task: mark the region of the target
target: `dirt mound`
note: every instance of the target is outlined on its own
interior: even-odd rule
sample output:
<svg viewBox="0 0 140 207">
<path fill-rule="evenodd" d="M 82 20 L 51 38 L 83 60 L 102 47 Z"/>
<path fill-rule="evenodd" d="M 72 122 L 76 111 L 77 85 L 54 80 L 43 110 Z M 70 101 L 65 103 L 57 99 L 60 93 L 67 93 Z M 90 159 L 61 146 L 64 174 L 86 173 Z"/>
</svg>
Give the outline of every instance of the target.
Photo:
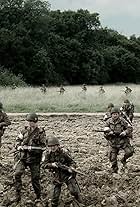
<svg viewBox="0 0 140 207">
<path fill-rule="evenodd" d="M 98 115 L 90 116 L 83 115 L 47 116 L 40 116 L 40 125 L 45 127 L 47 136 L 53 133 L 58 136 L 62 145 L 71 150 L 73 156 L 78 165 L 78 170 L 87 175 L 77 175 L 78 182 L 83 196 L 85 207 L 96 207 L 139 207 L 140 205 L 140 143 L 139 139 L 140 131 L 138 125 L 140 118 L 135 118 L 134 123 L 134 135 L 135 153 L 133 157 L 129 159 L 127 172 L 118 174 L 114 176 L 109 172 L 110 166 L 107 155 L 107 151 L 108 147 L 102 133 L 95 133 L 92 129 L 101 129 L 104 125 L 102 118 L 104 117 Z M 2 141 L 3 144 L 2 151 L 3 158 L 0 167 L 0 207 L 7 206 L 15 207 L 14 198 L 15 198 L 14 185 L 13 156 L 10 152 L 14 147 L 15 140 L 18 132 L 25 124 L 23 116 L 11 116 L 12 124 L 6 131 Z M 23 178 L 22 201 L 20 206 L 26 207 L 27 201 L 34 202 L 34 194 L 30 180 L 30 174 L 27 168 Z M 39 206 L 48 206 L 47 202 L 50 198 L 51 190 L 51 178 L 49 172 L 46 170 L 42 169 L 41 172 L 42 198 L 43 204 Z M 71 197 L 65 186 L 63 186 L 60 202 L 61 207 L 71 206 Z M 124 152 L 120 152 L 119 159 L 120 160 Z M 121 168 L 120 161 L 119 163 Z"/>
</svg>

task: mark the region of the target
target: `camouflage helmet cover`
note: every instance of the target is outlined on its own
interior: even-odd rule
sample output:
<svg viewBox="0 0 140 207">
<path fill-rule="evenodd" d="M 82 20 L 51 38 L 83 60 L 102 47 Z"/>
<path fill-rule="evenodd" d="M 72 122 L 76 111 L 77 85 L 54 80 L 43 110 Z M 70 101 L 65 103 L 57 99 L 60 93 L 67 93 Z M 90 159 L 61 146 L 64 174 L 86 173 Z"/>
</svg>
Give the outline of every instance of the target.
<svg viewBox="0 0 140 207">
<path fill-rule="evenodd" d="M 116 107 L 112 108 L 111 113 L 111 114 L 116 113 L 120 113 L 120 112 L 119 108 L 114 108 Z"/>
<path fill-rule="evenodd" d="M 38 120 L 38 115 L 34 113 L 29 113 L 26 118 L 27 121 L 31 122 L 35 122 L 35 124 Z"/>
<path fill-rule="evenodd" d="M 57 137 L 52 136 L 48 138 L 48 146 L 60 145 L 59 141 Z"/>
</svg>

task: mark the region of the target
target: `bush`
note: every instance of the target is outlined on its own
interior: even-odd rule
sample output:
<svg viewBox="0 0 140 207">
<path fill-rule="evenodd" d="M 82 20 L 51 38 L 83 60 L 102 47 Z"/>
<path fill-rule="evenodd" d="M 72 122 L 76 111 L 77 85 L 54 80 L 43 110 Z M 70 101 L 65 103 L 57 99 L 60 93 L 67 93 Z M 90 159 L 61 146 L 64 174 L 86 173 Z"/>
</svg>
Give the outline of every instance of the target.
<svg viewBox="0 0 140 207">
<path fill-rule="evenodd" d="M 27 85 L 22 79 L 22 75 L 18 75 L 18 76 L 15 75 L 7 69 L 3 68 L 5 67 L 0 66 L 0 85 L 3 86 L 14 86 L 12 85 L 19 86 L 27 86 Z"/>
</svg>

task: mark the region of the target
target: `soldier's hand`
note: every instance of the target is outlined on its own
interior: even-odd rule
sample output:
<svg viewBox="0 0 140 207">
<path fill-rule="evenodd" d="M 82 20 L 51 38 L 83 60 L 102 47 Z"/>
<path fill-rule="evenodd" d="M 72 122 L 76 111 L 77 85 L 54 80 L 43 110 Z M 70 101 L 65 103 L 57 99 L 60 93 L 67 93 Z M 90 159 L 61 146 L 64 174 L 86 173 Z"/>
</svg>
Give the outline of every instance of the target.
<svg viewBox="0 0 140 207">
<path fill-rule="evenodd" d="M 53 162 L 55 163 L 51 163 L 51 166 L 55 168 L 59 168 L 58 167 L 57 163 Z"/>
<path fill-rule="evenodd" d="M 107 134 L 110 136 L 114 135 L 114 133 L 115 132 L 111 131 Z"/>
<path fill-rule="evenodd" d="M 124 131 L 120 133 L 120 136 L 124 137 L 125 135 L 126 137 L 126 132 Z"/>
<path fill-rule="evenodd" d="M 23 146 L 20 146 L 16 149 L 19 151 L 23 151 L 23 149 L 24 151 Z"/>
</svg>

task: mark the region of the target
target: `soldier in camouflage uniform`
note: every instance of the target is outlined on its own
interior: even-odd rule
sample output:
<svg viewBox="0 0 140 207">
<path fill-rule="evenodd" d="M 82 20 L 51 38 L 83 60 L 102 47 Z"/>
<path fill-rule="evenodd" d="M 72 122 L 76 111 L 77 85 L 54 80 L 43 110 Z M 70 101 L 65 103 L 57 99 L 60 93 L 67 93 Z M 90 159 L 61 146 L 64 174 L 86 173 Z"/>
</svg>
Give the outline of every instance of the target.
<svg viewBox="0 0 140 207">
<path fill-rule="evenodd" d="M 127 86 L 126 87 L 125 91 L 124 91 L 126 96 L 130 94 L 131 94 L 132 90 L 132 89 Z"/>
<path fill-rule="evenodd" d="M 99 95 L 101 95 L 105 94 L 105 90 L 104 90 L 103 86 L 100 86 L 99 91 Z"/>
<path fill-rule="evenodd" d="M 63 95 L 65 91 L 64 87 L 63 86 L 62 84 L 60 87 L 60 92 L 59 90 L 60 95 Z"/>
<path fill-rule="evenodd" d="M 76 174 L 73 170 L 73 166 L 75 169 L 75 163 L 71 157 L 69 151 L 65 149 L 60 147 L 59 140 L 55 137 L 51 136 L 53 137 L 48 138 L 48 145 L 49 151 L 46 155 L 45 164 L 45 168 L 48 168 L 53 174 L 53 192 L 51 202 L 51 206 L 54 207 L 58 207 L 60 192 L 61 194 L 61 188 L 63 183 L 67 183 L 66 184 L 70 192 L 79 203 L 83 202 L 82 201 L 80 193 L 79 187 L 76 180 Z M 61 165 L 66 166 L 63 168 L 62 168 L 58 166 Z M 65 167 L 67 168 L 65 169 L 64 169 Z"/>
<path fill-rule="evenodd" d="M 110 118 L 111 118 L 111 111 L 114 106 L 114 104 L 110 103 L 109 105 L 108 103 L 107 111 L 105 115 L 103 120 L 106 121 Z"/>
<path fill-rule="evenodd" d="M 87 90 L 86 84 L 83 84 L 82 87 L 82 91 L 84 92 L 88 91 Z"/>
<path fill-rule="evenodd" d="M 105 133 L 105 137 L 107 140 L 110 146 L 110 149 L 109 158 L 112 165 L 112 172 L 117 173 L 118 171 L 117 156 L 121 148 L 122 149 L 123 149 L 125 154 L 121 161 L 123 165 L 124 170 L 126 166 L 126 160 L 133 155 L 134 150 L 130 143 L 130 138 L 132 138 L 132 127 L 125 119 L 120 116 L 118 108 L 113 108 L 111 112 L 111 115 L 112 117 L 106 121 L 105 127 L 104 129 Z"/>
<path fill-rule="evenodd" d="M 31 177 L 32 185 L 36 195 L 36 199 L 40 198 L 41 191 L 40 186 L 40 165 L 42 157 L 42 152 L 43 150 L 46 146 L 46 135 L 44 129 L 45 128 L 38 127 L 38 117 L 36 114 L 32 113 L 28 114 L 26 120 L 28 121 L 29 125 L 30 126 L 27 126 L 22 130 L 18 136 L 16 146 L 17 152 L 15 155 L 15 160 L 16 162 L 14 167 L 15 169 L 15 174 L 16 200 L 18 203 L 21 199 L 21 194 L 22 182 L 21 177 L 27 167 L 28 166 L 31 172 Z"/>
<path fill-rule="evenodd" d="M 120 109 L 120 110 L 122 117 L 128 121 L 128 122 L 132 122 L 134 117 L 134 105 L 131 103 L 130 102 L 127 98 L 126 101 L 125 99 L 123 105 Z"/>
<path fill-rule="evenodd" d="M 5 127 L 6 127 L 11 124 L 11 123 L 6 113 L 4 112 L 3 111 L 3 105 L 0 101 L 0 160 L 1 158 L 1 152 L 2 140 L 1 139 L 4 133 L 5 129 Z"/>
</svg>

